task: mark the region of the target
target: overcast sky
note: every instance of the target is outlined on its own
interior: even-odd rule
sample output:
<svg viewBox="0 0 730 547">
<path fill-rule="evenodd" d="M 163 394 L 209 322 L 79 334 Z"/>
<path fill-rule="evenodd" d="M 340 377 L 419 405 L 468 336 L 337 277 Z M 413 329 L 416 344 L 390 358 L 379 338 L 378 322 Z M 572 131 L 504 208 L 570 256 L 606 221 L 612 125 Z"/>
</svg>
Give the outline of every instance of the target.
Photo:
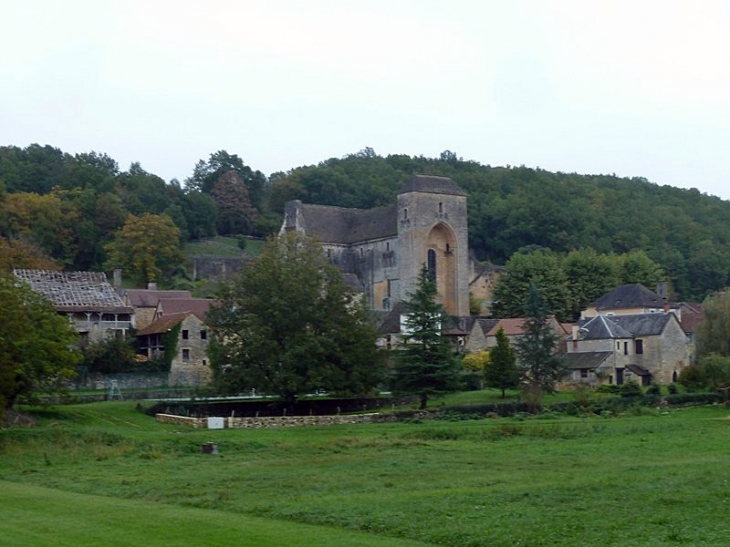
<svg viewBox="0 0 730 547">
<path fill-rule="evenodd" d="M 359 0 L 174 1 L 136 0 L 0 0 L 0 145 L 49 144 L 71 153 L 97 151 L 111 155 L 125 171 L 133 160 L 166 180 L 188 178 L 196 162 L 221 149 L 239 155 L 247 165 L 269 174 L 372 148 L 380 155 L 399 153 L 436 157 L 447 148 L 465 159 L 491 165 L 523 165 L 555 171 L 640 176 L 656 183 L 691 188 L 730 200 L 730 2 L 708 0 L 682 1 Z"/>
</svg>

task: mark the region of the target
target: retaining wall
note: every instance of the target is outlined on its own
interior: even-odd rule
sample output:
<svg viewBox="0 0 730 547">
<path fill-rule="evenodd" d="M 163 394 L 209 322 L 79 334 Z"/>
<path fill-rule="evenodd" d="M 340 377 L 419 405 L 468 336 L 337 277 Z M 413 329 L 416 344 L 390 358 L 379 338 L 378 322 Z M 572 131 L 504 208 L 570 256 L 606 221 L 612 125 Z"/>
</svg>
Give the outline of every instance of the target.
<svg viewBox="0 0 730 547">
<path fill-rule="evenodd" d="M 286 427 L 315 426 L 347 424 L 368 423 L 376 421 L 379 414 L 375 413 L 370 414 L 350 415 L 310 416 L 249 417 L 229 417 L 224 419 L 225 428 L 263 428 Z M 207 428 L 207 418 L 201 418 L 187 417 L 168 414 L 156 414 L 156 420 L 161 423 L 166 423 L 189 426 L 195 428 Z"/>
</svg>

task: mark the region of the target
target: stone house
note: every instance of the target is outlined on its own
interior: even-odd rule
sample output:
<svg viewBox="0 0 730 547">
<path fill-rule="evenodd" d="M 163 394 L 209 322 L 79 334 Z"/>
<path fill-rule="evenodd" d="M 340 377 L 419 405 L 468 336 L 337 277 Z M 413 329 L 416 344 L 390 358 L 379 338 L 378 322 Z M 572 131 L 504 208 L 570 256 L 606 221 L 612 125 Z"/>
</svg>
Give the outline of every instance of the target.
<svg viewBox="0 0 730 547">
<path fill-rule="evenodd" d="M 58 313 L 68 318 L 80 335 L 82 345 L 101 341 L 111 336 L 124 336 L 135 324 L 134 309 L 124 303 L 102 272 L 65 272 L 45 270 L 17 269 L 12 272 L 18 280 L 28 283 L 33 290 L 42 294 L 53 303 Z"/>
<path fill-rule="evenodd" d="M 687 337 L 676 314 L 670 311 L 665 313 L 648 313 L 625 315 L 600 315 L 579 321 L 567 340 L 567 353 L 564 358 L 569 371 L 569 379 L 575 382 L 584 382 L 593 385 L 603 383 L 620 385 L 632 378 L 642 385 L 647 385 L 653 381 L 660 383 L 676 382 L 682 369 L 689 365 L 690 359 Z"/>
<path fill-rule="evenodd" d="M 200 386 L 210 382 L 211 374 L 207 352 L 210 337 L 208 328 L 201 317 L 191 310 L 182 312 L 162 315 L 144 328 L 137 331 L 138 348 L 142 355 L 151 360 L 168 358 L 170 363 L 170 369 L 168 379 L 168 385 Z"/>
<path fill-rule="evenodd" d="M 136 328 L 141 329 L 153 322 L 157 316 L 157 312 L 158 304 L 161 299 L 192 299 L 191 293 L 186 290 L 157 290 L 153 285 L 147 289 L 130 289 L 122 290 L 121 295 L 126 305 L 131 307 L 135 310 L 136 324 Z"/>
</svg>

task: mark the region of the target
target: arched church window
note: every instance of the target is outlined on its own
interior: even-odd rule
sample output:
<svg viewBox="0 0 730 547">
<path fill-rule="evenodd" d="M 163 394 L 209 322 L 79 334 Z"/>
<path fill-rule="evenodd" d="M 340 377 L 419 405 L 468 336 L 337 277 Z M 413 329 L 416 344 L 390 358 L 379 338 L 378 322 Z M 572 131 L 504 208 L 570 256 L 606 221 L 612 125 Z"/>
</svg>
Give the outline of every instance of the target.
<svg viewBox="0 0 730 547">
<path fill-rule="evenodd" d="M 434 249 L 429 249 L 427 257 L 427 267 L 429 276 L 432 282 L 436 282 L 437 278 L 436 265 L 436 253 Z"/>
<path fill-rule="evenodd" d="M 441 202 L 439 202 L 438 207 L 438 212 L 440 215 L 443 214 L 443 203 Z"/>
</svg>

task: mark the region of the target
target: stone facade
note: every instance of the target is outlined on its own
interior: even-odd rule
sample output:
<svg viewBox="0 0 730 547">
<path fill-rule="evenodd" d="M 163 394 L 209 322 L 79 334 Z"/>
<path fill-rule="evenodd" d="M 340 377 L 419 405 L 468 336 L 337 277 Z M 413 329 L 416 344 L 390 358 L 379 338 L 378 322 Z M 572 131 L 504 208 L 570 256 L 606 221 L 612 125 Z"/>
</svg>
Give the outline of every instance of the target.
<svg viewBox="0 0 730 547">
<path fill-rule="evenodd" d="M 633 379 L 645 385 L 652 381 L 664 384 L 676 382 L 679 374 L 690 363 L 689 346 L 687 336 L 673 312 L 606 316 L 602 315 L 583 321 L 575 327 L 567 343 L 568 363 L 572 361 L 588 362 L 584 354 L 594 353 L 603 355 L 599 366 L 571 366 L 573 380 L 580 381 L 585 379 L 614 384 L 620 384 Z"/>
<path fill-rule="evenodd" d="M 396 205 L 368 210 L 302 204 L 301 200 L 287 203 L 282 231 L 297 230 L 321 242 L 331 262 L 339 267 L 344 273 L 356 275 L 362 286 L 369 308 L 378 311 L 389 311 L 415 290 L 419 272 L 424 265 L 434 274 L 438 288 L 440 301 L 449 315 L 469 316 L 469 268 L 467 209 L 466 195 L 450 178 L 416 175 L 405 184 L 398 194 Z"/>
<path fill-rule="evenodd" d="M 168 333 L 178 331 L 175 353 L 172 357 L 168 381 L 169 386 L 201 386 L 207 384 L 212 376 L 207 351 L 210 334 L 204 322 L 195 314 L 191 312 L 170 315 L 164 315 L 137 333 L 140 349 L 147 359 L 160 359 L 165 353 L 165 344 Z"/>
</svg>

